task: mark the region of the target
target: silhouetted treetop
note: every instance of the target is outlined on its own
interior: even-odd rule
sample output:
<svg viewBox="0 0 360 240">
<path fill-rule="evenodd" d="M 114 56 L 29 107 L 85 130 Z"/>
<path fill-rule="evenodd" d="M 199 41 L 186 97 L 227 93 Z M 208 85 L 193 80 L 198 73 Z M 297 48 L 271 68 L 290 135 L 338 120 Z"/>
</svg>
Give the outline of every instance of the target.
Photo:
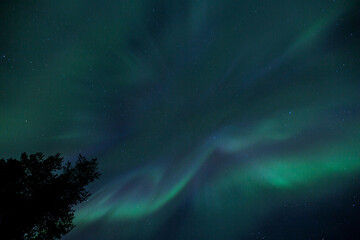
<svg viewBox="0 0 360 240">
<path fill-rule="evenodd" d="M 10 158 L 6 160 L 0 158 L 0 227 L 1 239 L 11 240 L 16 239 L 33 239 L 37 240 L 44 239 L 49 240 L 59 238 L 70 231 L 74 226 L 73 222 L 74 216 L 74 206 L 88 199 L 90 193 L 84 188 L 90 183 L 95 181 L 100 175 L 97 166 L 97 159 L 87 160 L 84 156 L 79 155 L 78 160 L 73 164 L 69 162 L 64 163 L 63 157 L 59 154 L 46 157 L 42 153 L 38 153 L 29 155 L 22 153 L 20 160 Z"/>
</svg>

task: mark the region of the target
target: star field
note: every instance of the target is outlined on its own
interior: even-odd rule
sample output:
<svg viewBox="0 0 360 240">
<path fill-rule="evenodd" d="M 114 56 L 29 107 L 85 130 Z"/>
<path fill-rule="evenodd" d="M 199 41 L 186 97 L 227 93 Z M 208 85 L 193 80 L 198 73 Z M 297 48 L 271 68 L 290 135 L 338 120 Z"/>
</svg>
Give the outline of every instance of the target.
<svg viewBox="0 0 360 240">
<path fill-rule="evenodd" d="M 357 239 L 360 235 L 357 229 L 360 219 L 360 80 L 360 14 L 358 1 L 333 0 L 305 1 L 217 1 L 160 1 L 125 0 L 121 1 L 1 1 L 0 6 L 0 140 L 1 158 L 18 157 L 23 152 L 62 153 L 66 159 L 73 160 L 80 154 L 98 158 L 102 177 L 91 187 L 92 197 L 77 209 L 75 221 L 77 227 L 63 239 L 198 239 Z"/>
</svg>

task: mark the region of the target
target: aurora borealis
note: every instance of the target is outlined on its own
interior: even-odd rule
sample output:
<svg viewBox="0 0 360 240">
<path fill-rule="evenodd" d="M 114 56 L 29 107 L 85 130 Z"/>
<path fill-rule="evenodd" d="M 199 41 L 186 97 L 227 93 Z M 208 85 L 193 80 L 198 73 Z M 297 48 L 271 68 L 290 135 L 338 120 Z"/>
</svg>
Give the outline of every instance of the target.
<svg viewBox="0 0 360 240">
<path fill-rule="evenodd" d="M 63 239 L 178 239 L 212 240 L 216 239 L 355 239 L 360 238 L 360 145 L 360 8 L 358 1 L 344 0 L 292 1 L 168 0 L 141 1 L 137 0 L 106 1 L 63 0 L 65 1 L 1 1 L 0 64 L 0 158 L 19 157 L 22 152 L 62 153 L 66 159 L 75 159 L 80 152 L 89 158 L 97 156 L 102 177 L 90 189 L 93 193 L 91 199 L 77 209 L 75 222 L 77 227 Z"/>
</svg>

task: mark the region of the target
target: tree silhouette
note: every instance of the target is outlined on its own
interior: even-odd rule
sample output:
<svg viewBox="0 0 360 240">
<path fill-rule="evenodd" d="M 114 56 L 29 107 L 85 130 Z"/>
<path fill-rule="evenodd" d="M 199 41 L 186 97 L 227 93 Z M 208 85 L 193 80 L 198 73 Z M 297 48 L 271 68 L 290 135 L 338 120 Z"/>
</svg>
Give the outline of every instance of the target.
<svg viewBox="0 0 360 240">
<path fill-rule="evenodd" d="M 49 240 L 56 239 L 69 232 L 74 226 L 73 222 L 74 216 L 74 206 L 88 199 L 90 193 L 84 188 L 90 183 L 95 181 L 100 175 L 97 169 L 97 159 L 88 160 L 80 154 L 75 164 L 68 162 L 64 163 L 63 158 L 58 154 L 45 158 L 43 153 L 39 153 L 28 155 L 24 152 L 19 160 L 10 158 L 6 160 L 0 158 L 0 239 L 8 240 L 29 239 L 40 240 L 44 239 Z"/>
</svg>

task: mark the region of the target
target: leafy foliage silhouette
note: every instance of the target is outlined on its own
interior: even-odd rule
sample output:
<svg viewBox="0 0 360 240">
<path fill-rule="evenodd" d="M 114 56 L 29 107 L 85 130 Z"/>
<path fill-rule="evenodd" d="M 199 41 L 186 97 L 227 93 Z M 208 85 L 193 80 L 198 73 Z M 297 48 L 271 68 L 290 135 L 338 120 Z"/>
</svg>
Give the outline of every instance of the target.
<svg viewBox="0 0 360 240">
<path fill-rule="evenodd" d="M 74 165 L 69 162 L 64 163 L 63 157 L 59 154 L 53 155 L 45 158 L 43 153 L 39 153 L 28 155 L 24 152 L 19 160 L 10 158 L 6 160 L 0 158 L 0 239 L 9 240 L 31 239 L 36 240 L 50 240 L 59 238 L 73 229 L 75 225 L 73 224 L 74 214 L 74 206 L 82 202 L 87 200 L 90 194 L 84 187 L 93 182 L 100 177 L 97 166 L 97 159 L 87 160 L 84 156 L 80 155 Z"/>
</svg>

